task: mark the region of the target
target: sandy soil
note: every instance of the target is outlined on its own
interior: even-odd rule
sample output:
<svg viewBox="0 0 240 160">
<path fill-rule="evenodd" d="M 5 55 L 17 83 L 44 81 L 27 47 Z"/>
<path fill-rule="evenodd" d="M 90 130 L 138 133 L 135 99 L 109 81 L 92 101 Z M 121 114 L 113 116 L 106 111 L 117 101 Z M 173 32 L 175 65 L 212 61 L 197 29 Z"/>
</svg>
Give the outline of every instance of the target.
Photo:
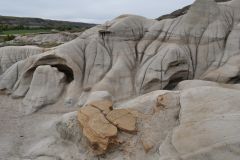
<svg viewBox="0 0 240 160">
<path fill-rule="evenodd" d="M 44 133 L 41 133 L 39 125 L 45 124 L 49 121 L 53 121 L 58 119 L 62 115 L 69 112 L 78 110 L 75 108 L 68 108 L 63 106 L 61 100 L 57 103 L 53 105 L 50 105 L 31 115 L 26 116 L 22 115 L 22 111 L 21 105 L 22 99 L 13 99 L 9 96 L 0 94 L 0 160 L 29 160 L 32 159 L 24 156 L 25 151 L 29 150 L 29 146 L 40 139 L 44 136 Z M 36 133 L 40 133 L 37 136 Z"/>
</svg>

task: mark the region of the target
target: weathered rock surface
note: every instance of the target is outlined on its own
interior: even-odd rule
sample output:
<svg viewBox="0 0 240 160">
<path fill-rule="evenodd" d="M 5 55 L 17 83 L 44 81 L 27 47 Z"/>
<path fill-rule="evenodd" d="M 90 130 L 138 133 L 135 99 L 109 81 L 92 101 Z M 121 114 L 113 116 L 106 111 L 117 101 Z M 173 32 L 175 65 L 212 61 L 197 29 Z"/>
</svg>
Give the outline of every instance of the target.
<svg viewBox="0 0 240 160">
<path fill-rule="evenodd" d="M 47 65 L 45 66 L 40 66 L 36 68 L 36 70 L 33 75 L 33 78 L 30 85 L 27 93 L 23 101 L 24 108 L 27 114 L 32 113 L 38 110 L 42 107 L 46 105 L 55 103 L 57 101 L 61 94 L 64 88 L 65 82 L 66 84 L 66 79 L 65 75 L 56 68 Z"/>
<path fill-rule="evenodd" d="M 50 65 L 56 67 L 65 74 L 68 79 L 68 84 L 65 105 L 72 106 L 78 103 L 82 105 L 87 101 L 88 97 L 92 92 L 105 91 L 112 95 L 114 101 L 126 100 L 159 89 L 171 89 L 180 81 L 190 79 L 199 79 L 215 81 L 225 83 L 234 83 L 239 82 L 239 45 L 238 41 L 239 37 L 238 31 L 239 23 L 240 4 L 237 0 L 233 0 L 225 3 L 217 3 L 212 0 L 197 0 L 191 7 L 187 14 L 178 17 L 174 19 L 166 19 L 161 21 L 151 20 L 140 16 L 124 15 L 102 25 L 97 26 L 84 32 L 75 40 L 52 49 L 45 53 L 37 56 L 32 56 L 24 61 L 24 65 L 15 65 L 15 67 L 25 66 L 18 71 L 18 81 L 25 81 L 34 74 L 35 68 L 40 65 Z M 12 89 L 13 94 L 20 86 L 16 87 Z M 5 74 L 2 78 L 10 76 Z M 28 71 L 31 67 L 31 73 Z"/>
<path fill-rule="evenodd" d="M 238 135 L 239 129 L 238 125 L 239 119 L 239 98 L 240 90 L 206 86 L 207 87 L 200 87 L 184 90 L 181 94 L 181 101 L 180 124 L 179 126 L 175 128 L 166 141 L 160 148 L 160 155 L 162 155 L 161 160 L 178 159 L 188 160 L 192 159 L 196 160 L 205 159 L 217 160 L 232 159 L 237 159 L 240 155 L 240 147 L 239 149 L 240 139 Z"/>
<path fill-rule="evenodd" d="M 77 38 L 78 35 L 81 35 L 76 33 L 60 32 L 62 33 L 43 34 L 33 35 L 18 36 L 14 39 L 12 43 L 16 43 L 33 44 L 42 45 L 47 44 L 51 45 L 52 44 L 59 45 L 65 43 L 74 39 Z"/>
<path fill-rule="evenodd" d="M 217 160 L 236 160 L 240 155 L 239 121 L 240 71 L 240 46 L 239 42 L 240 10 L 240 0 L 218 3 L 212 0 L 196 0 L 187 13 L 176 18 L 159 21 L 131 15 L 122 15 L 111 21 L 88 30 L 72 41 L 51 49 L 43 53 L 25 57 L 25 51 L 19 60 L 15 58 L 2 72 L 0 78 L 0 85 L 1 93 L 7 93 L 16 98 L 23 98 L 23 104 L 17 116 L 16 133 L 12 135 L 25 137 L 13 139 L 13 145 L 4 140 L 4 144 L 9 146 L 6 153 L 0 153 L 10 159 L 18 158 L 27 159 L 65 159 L 69 160 L 92 159 L 119 160 L 123 159 L 156 160 L 200 160 L 204 159 Z M 10 107 L 16 107 L 9 101 L 3 103 L 0 107 L 3 113 L 8 113 L 4 107 L 10 103 Z M 11 137 L 1 130 L 0 138 L 7 139 L 11 142 Z M 39 110 L 33 114 L 20 116 L 24 111 L 31 113 Z M 16 50 L 12 53 L 16 57 L 21 54 Z M 174 91 L 161 90 L 161 89 L 174 89 Z M 0 128 L 8 129 L 7 124 Z M 3 114 L 0 118 L 7 117 Z M 78 106 L 82 108 L 74 108 Z"/>
<path fill-rule="evenodd" d="M 191 6 L 192 5 L 187 5 L 189 6 L 186 6 L 173 12 L 169 14 L 163 15 L 157 18 L 157 20 L 161 21 L 159 20 L 169 19 L 176 18 L 185 14 L 186 14 Z M 232 0 L 215 0 L 215 2 L 227 2 Z"/>
<path fill-rule="evenodd" d="M 112 108 L 109 101 L 101 102 L 94 102 L 94 107 L 90 104 L 80 109 L 80 111 L 69 113 L 63 116 L 60 114 L 46 114 L 46 118 L 42 118 L 43 114 L 40 111 L 35 114 L 24 117 L 19 117 L 19 126 L 16 131 L 25 137 L 20 143 L 16 142 L 20 148 L 24 148 L 24 152 L 18 154 L 26 158 L 31 156 L 33 160 L 41 158 L 44 154 L 46 158 L 55 158 L 75 160 L 82 159 L 97 159 L 97 158 L 109 160 L 116 159 L 136 159 L 143 160 L 148 159 L 152 160 L 159 159 L 163 160 L 178 159 L 188 160 L 192 159 L 197 160 L 204 159 L 219 160 L 223 160 L 227 159 L 234 160 L 240 156 L 239 149 L 239 126 L 238 128 L 239 96 L 240 92 L 239 85 L 231 85 L 223 86 L 221 84 L 203 81 L 186 81 L 179 84 L 181 86 L 191 84 L 190 88 L 179 91 L 156 91 L 124 102 L 118 103 Z M 136 119 L 136 132 L 132 134 L 123 129 L 111 122 L 109 117 L 122 117 L 121 114 L 113 114 L 110 112 L 120 112 L 125 114 L 130 112 Z M 124 123 L 124 127 L 129 127 L 129 123 Z M 57 108 L 62 109 L 58 102 Z M 106 153 L 99 157 L 95 155 Z M 29 125 L 29 119 L 33 124 Z"/>
<path fill-rule="evenodd" d="M 0 48 L 0 74 L 4 73 L 7 69 L 17 62 L 28 58 L 29 57 L 38 54 L 43 53 L 45 50 L 41 48 L 32 46 L 23 46 L 19 47 L 13 46 L 7 46 L 9 47 L 4 47 Z"/>
</svg>

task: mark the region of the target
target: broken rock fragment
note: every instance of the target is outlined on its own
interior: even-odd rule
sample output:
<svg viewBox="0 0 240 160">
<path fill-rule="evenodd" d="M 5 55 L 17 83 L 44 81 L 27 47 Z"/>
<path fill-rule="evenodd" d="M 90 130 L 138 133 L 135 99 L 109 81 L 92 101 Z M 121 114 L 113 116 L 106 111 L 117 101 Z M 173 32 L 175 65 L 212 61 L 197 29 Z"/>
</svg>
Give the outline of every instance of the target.
<svg viewBox="0 0 240 160">
<path fill-rule="evenodd" d="M 113 103 L 111 101 L 107 100 L 103 100 L 99 101 L 91 102 L 90 105 L 95 107 L 99 109 L 103 114 L 108 114 L 112 109 L 113 111 L 112 105 L 113 107 Z"/>
<path fill-rule="evenodd" d="M 84 136 L 88 139 L 95 154 L 104 154 L 108 149 L 111 144 L 117 144 L 118 140 L 117 139 L 118 129 L 128 132 L 135 132 L 136 130 L 136 119 L 129 110 L 125 109 L 117 109 L 113 110 L 112 107 L 112 101 L 103 100 L 102 101 L 98 101 L 92 102 L 79 110 L 78 115 L 78 120 L 80 123 L 81 128 L 82 126 Z"/>
<path fill-rule="evenodd" d="M 136 118 L 126 109 L 117 109 L 112 111 L 107 115 L 107 119 L 116 126 L 120 129 L 127 132 L 135 132 L 136 130 Z"/>
<path fill-rule="evenodd" d="M 97 108 L 90 105 L 84 106 L 86 107 L 81 108 L 79 112 L 78 113 L 78 119 L 82 128 L 83 128 L 83 132 L 84 136 L 88 139 L 92 147 L 96 154 L 100 154 L 105 153 L 110 143 L 113 143 L 117 135 L 117 128 L 108 121 L 103 114 L 100 109 Z"/>
</svg>

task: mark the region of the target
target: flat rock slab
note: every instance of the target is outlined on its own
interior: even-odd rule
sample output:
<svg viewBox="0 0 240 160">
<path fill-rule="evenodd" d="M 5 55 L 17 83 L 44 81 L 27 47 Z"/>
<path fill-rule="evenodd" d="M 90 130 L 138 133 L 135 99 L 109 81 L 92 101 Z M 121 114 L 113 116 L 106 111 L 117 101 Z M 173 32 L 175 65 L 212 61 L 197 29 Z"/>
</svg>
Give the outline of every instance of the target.
<svg viewBox="0 0 240 160">
<path fill-rule="evenodd" d="M 90 143 L 96 155 L 97 154 L 102 154 L 106 152 L 110 144 L 118 143 L 117 142 L 117 137 L 118 129 L 128 132 L 135 132 L 136 130 L 136 118 L 126 109 L 117 109 L 113 110 L 112 107 L 113 103 L 110 101 L 102 100 L 104 101 L 96 101 L 91 103 L 80 109 L 78 113 L 78 119 L 83 130 L 83 134 L 86 136 Z"/>
<path fill-rule="evenodd" d="M 131 111 L 130 113 L 127 109 L 116 109 L 112 111 L 107 114 L 106 118 L 112 123 L 120 129 L 127 132 L 136 132 L 136 118 L 132 115 Z"/>
</svg>

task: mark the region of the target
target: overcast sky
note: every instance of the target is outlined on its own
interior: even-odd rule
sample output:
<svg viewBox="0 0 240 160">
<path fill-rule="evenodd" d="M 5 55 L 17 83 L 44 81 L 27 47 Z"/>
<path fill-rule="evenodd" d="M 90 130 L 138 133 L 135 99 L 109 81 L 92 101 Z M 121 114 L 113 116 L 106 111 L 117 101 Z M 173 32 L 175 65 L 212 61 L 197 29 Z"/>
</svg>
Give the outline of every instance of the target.
<svg viewBox="0 0 240 160">
<path fill-rule="evenodd" d="M 122 14 L 135 14 L 144 16 L 150 18 L 156 18 L 164 14 L 169 13 L 186 5 L 193 3 L 194 0 L 0 0 L 0 15 L 16 16 L 33 17 L 37 17 L 51 19 L 73 21 L 77 21 L 95 23 L 102 23 L 108 20 L 110 20 Z"/>
</svg>

